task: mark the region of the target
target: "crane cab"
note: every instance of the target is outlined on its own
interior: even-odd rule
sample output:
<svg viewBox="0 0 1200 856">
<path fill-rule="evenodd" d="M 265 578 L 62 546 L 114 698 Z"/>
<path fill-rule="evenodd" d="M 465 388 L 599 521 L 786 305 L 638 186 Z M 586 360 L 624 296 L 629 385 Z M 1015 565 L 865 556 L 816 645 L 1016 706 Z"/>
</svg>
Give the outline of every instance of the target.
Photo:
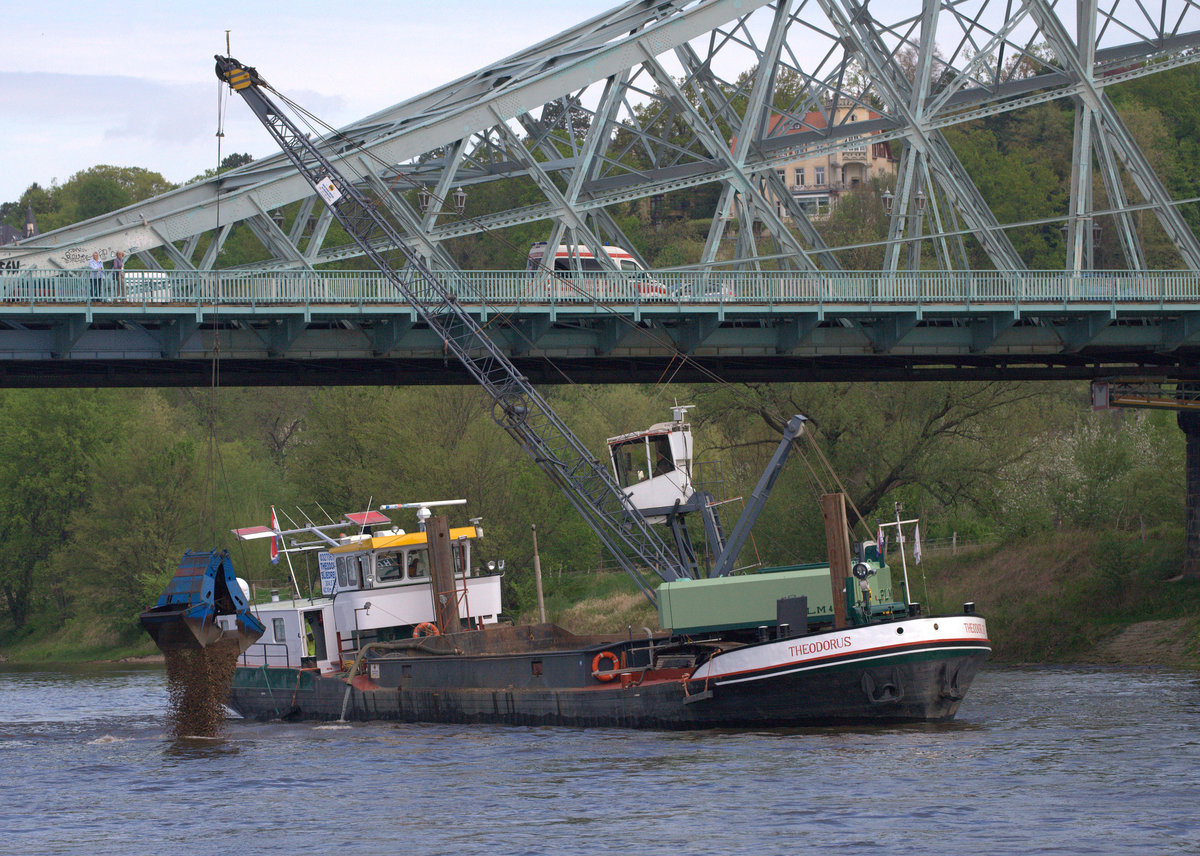
<svg viewBox="0 0 1200 856">
<path fill-rule="evenodd" d="M 686 412 L 691 406 L 679 406 L 672 409 L 672 421 L 656 424 L 644 430 L 607 439 L 613 474 L 619 486 L 625 490 L 632 504 L 652 523 L 662 523 L 667 511 L 679 504 L 686 504 L 694 492 L 692 480 L 693 468 L 693 446 L 691 428 L 686 421 Z"/>
</svg>

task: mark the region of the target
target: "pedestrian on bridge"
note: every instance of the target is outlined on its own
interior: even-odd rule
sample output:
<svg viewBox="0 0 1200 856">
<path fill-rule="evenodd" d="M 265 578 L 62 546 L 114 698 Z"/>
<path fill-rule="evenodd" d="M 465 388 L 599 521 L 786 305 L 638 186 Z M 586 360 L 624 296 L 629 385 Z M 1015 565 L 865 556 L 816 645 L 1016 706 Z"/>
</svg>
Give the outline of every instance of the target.
<svg viewBox="0 0 1200 856">
<path fill-rule="evenodd" d="M 117 249 L 112 265 L 117 296 L 120 300 L 125 298 L 124 276 L 124 252 Z"/>
<path fill-rule="evenodd" d="M 93 252 L 91 260 L 89 261 L 91 294 L 91 299 L 100 299 L 104 274 L 104 266 L 102 261 L 100 260 L 98 252 Z"/>
</svg>

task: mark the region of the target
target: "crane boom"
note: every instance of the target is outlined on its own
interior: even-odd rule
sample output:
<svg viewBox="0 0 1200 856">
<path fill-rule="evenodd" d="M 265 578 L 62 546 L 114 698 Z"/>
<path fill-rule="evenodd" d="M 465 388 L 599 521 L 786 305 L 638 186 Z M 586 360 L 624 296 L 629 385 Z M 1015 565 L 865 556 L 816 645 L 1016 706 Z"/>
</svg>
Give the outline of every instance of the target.
<svg viewBox="0 0 1200 856">
<path fill-rule="evenodd" d="M 584 446 L 470 314 L 463 309 L 453 291 L 427 265 L 361 190 L 339 172 L 322 152 L 265 93 L 270 88 L 255 69 L 220 55 L 216 56 L 216 76 L 240 94 L 305 179 L 312 185 L 344 229 L 420 317 L 490 396 L 493 403 L 492 416 L 553 480 L 652 604 L 657 605 L 657 597 L 646 567 L 666 582 L 691 575 L 640 514 L 605 467 Z M 398 271 L 379 248 L 395 248 L 404 267 Z"/>
<path fill-rule="evenodd" d="M 802 433 L 806 419 L 803 415 L 796 414 L 786 423 L 781 440 L 751 496 L 750 500 L 717 558 L 712 577 L 730 576 L 733 570 L 733 565 L 760 514 L 791 451 L 793 441 Z"/>
</svg>

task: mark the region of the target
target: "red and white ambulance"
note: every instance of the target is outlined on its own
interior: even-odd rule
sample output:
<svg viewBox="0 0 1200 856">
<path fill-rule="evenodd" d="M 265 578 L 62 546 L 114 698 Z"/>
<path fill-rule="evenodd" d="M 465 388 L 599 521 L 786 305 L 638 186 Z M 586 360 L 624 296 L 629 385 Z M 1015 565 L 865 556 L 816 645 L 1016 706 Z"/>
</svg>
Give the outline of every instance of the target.
<svg viewBox="0 0 1200 856">
<path fill-rule="evenodd" d="M 547 242 L 536 242 L 531 245 L 527 261 L 527 270 L 532 278 L 528 296 L 536 298 L 626 300 L 668 299 L 667 287 L 649 276 L 641 264 L 629 250 L 616 246 L 604 246 L 603 251 L 612 261 L 617 270 L 609 269 L 588 246 L 559 244 L 551 261 L 548 257 Z"/>
</svg>

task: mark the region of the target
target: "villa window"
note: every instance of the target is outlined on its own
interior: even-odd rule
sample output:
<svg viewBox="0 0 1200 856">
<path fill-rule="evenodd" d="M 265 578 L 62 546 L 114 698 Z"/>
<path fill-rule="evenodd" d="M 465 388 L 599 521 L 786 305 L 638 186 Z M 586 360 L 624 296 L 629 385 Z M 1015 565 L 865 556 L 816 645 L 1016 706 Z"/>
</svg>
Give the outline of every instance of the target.
<svg viewBox="0 0 1200 856">
<path fill-rule="evenodd" d="M 817 186 L 823 186 L 825 183 L 825 167 L 815 167 L 815 182 Z"/>
<path fill-rule="evenodd" d="M 805 186 L 805 168 L 795 168 L 795 186 Z"/>
</svg>

